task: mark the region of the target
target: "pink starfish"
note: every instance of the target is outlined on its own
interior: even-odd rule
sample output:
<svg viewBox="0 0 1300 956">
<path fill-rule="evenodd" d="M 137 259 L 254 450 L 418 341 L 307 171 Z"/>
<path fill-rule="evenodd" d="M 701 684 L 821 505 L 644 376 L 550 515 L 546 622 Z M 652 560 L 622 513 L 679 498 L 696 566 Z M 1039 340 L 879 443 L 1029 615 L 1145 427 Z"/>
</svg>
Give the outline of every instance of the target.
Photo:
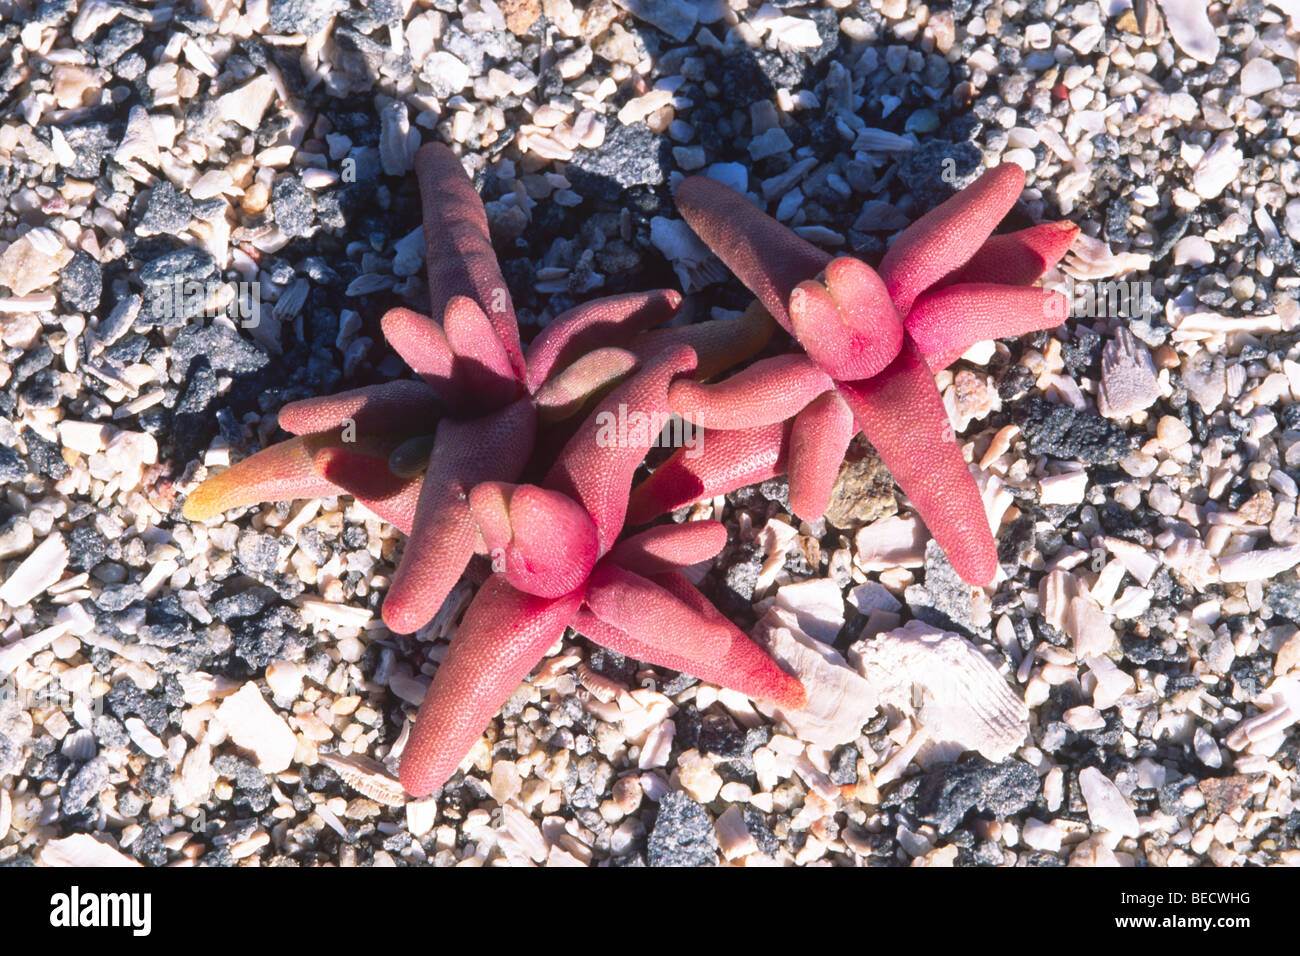
<svg viewBox="0 0 1300 956">
<path fill-rule="evenodd" d="M 430 620 L 483 542 L 467 501 L 470 488 L 485 481 L 517 481 L 532 457 L 543 426 L 556 446 L 592 399 L 664 349 L 689 344 L 699 357 L 699 374 L 712 375 L 764 347 L 773 327 L 759 309 L 738 320 L 648 331 L 675 315 L 682 297 L 669 289 L 596 299 L 561 314 L 523 352 L 510 296 L 491 246 L 485 209 L 457 157 L 443 145 L 429 144 L 419 150 L 415 166 L 422 196 L 432 314 L 442 321 L 400 307 L 382 317 L 384 335 L 422 381 L 400 380 L 287 404 L 279 413 L 279 425 L 297 437 L 268 448 L 207 479 L 187 500 L 182 511 L 190 520 L 202 520 L 238 506 L 266 501 L 349 493 L 409 537 L 382 611 L 385 622 L 394 632 L 411 633 Z"/>
<path fill-rule="evenodd" d="M 652 421 L 667 418 L 669 383 L 696 367 L 692 349 L 680 346 L 661 352 L 606 398 L 569 441 L 540 487 L 487 481 L 470 490 L 467 503 L 499 568 L 475 595 L 435 675 L 401 759 L 400 778 L 407 791 L 418 797 L 433 792 L 452 775 L 492 717 L 568 626 L 619 653 L 696 676 L 796 710 L 805 703 L 805 689 L 704 599 L 676 569 L 713 557 L 725 544 L 725 528 L 713 521 L 656 527 L 616 544 L 623 523 L 632 476 L 656 436 L 652 429 L 630 430 L 624 444 L 613 448 L 601 440 L 601 416 L 641 412 Z"/>
<path fill-rule="evenodd" d="M 857 431 L 865 433 L 958 572 L 970 584 L 990 584 L 997 571 L 996 549 L 980 496 L 953 432 L 933 377 L 978 341 L 1054 327 L 1067 315 L 1064 296 L 1032 286 L 1065 253 L 1079 231 L 1070 223 L 1048 223 L 990 239 L 991 228 L 1009 211 L 1025 185 L 1021 167 L 1004 163 L 914 223 L 895 239 L 877 272 L 853 257 L 831 257 L 794 234 L 727 187 L 704 177 L 690 177 L 677 188 L 676 200 L 684 218 L 796 340 L 798 350 L 759 362 L 712 386 L 685 379 L 672 387 L 671 408 L 707 429 L 702 454 L 691 460 L 679 451 L 634 492 L 628 521 L 635 524 L 686 503 L 789 472 L 791 511 L 809 521 L 825 512 L 847 446 Z"/>
</svg>

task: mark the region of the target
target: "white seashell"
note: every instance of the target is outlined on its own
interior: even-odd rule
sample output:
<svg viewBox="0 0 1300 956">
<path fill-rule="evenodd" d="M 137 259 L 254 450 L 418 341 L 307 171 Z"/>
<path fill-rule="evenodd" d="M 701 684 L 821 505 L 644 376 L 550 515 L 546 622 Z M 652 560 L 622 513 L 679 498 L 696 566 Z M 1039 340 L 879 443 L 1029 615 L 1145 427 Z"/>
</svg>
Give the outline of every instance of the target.
<svg viewBox="0 0 1300 956">
<path fill-rule="evenodd" d="M 212 718 L 226 728 L 228 734 L 236 745 L 251 752 L 256 758 L 259 768 L 268 773 L 277 773 L 288 768 L 296 751 L 297 741 L 295 735 L 285 722 L 266 702 L 255 682 L 246 683 L 235 693 L 224 700 Z"/>
<path fill-rule="evenodd" d="M 1095 827 L 1123 836 L 1138 837 L 1139 829 L 1137 817 L 1131 806 L 1113 782 L 1093 766 L 1079 772 L 1079 783 L 1091 822 Z"/>
<path fill-rule="evenodd" d="M 92 731 L 85 729 L 80 729 L 65 737 L 61 746 L 61 752 L 63 756 L 74 762 L 82 762 L 91 759 L 97 752 L 97 745 L 95 736 Z"/>
<path fill-rule="evenodd" d="M 1192 176 L 1192 188 L 1203 199 L 1215 198 L 1237 178 L 1244 162 L 1244 154 L 1234 146 L 1236 135 L 1230 132 L 1220 135 L 1194 168 Z"/>
<path fill-rule="evenodd" d="M 238 87 L 232 89 L 218 98 L 216 102 L 216 113 L 221 121 L 233 121 L 248 130 L 254 131 L 260 126 L 264 113 L 269 106 L 276 92 L 274 80 L 269 75 L 261 74 Z"/>
<path fill-rule="evenodd" d="M 1135 543 L 1122 538 L 1106 537 L 1102 541 L 1107 550 L 1124 565 L 1126 569 L 1144 586 L 1148 584 L 1160 566 L 1160 560 L 1158 556 Z"/>
<path fill-rule="evenodd" d="M 788 712 L 760 702 L 757 708 L 764 713 L 774 714 L 786 722 L 800 739 L 828 749 L 856 739 L 862 727 L 876 713 L 876 694 L 872 686 L 849 667 L 842 656 L 830 646 L 798 631 L 787 612 L 769 612 L 757 629 L 758 639 L 781 666 L 799 679 L 807 691 L 808 703 L 802 710 Z"/>
<path fill-rule="evenodd" d="M 689 294 L 725 278 L 726 272 L 722 265 L 704 244 L 682 220 L 654 217 L 651 221 L 651 241 L 670 262 L 685 291 Z"/>
<path fill-rule="evenodd" d="M 1039 483 L 1040 489 L 1040 503 L 1044 505 L 1064 505 L 1081 503 L 1084 499 L 1088 483 L 1088 476 L 1085 470 L 1044 477 Z"/>
<path fill-rule="evenodd" d="M 1101 366 L 1101 380 L 1097 403 L 1101 415 L 1114 419 L 1121 419 L 1148 408 L 1160 397 L 1160 390 L 1155 367 L 1149 350 L 1122 326 L 1116 336 L 1103 350 Z"/>
<path fill-rule="evenodd" d="M 912 139 L 882 129 L 868 128 L 859 131 L 852 148 L 854 152 L 897 152 L 910 151 L 916 147 L 916 142 Z"/>
<path fill-rule="evenodd" d="M 719 845 L 725 858 L 729 860 L 747 856 L 758 852 L 757 843 L 748 829 L 740 808 L 733 803 L 715 822 L 715 831 Z"/>
<path fill-rule="evenodd" d="M 904 567 L 918 567 L 924 564 L 925 545 L 929 535 L 919 519 L 914 516 L 892 516 L 878 519 L 860 529 L 855 538 L 856 553 L 855 562 L 863 571 L 876 571 Z"/>
<path fill-rule="evenodd" d="M 353 789 L 378 802 L 388 806 L 404 806 L 407 801 L 406 792 L 397 778 L 378 762 L 361 754 L 345 755 L 323 752 L 319 754 L 321 763 L 335 771 L 344 782 Z"/>
<path fill-rule="evenodd" d="M 826 643 L 833 643 L 844 623 L 845 617 L 844 602 L 838 586 L 831 579 L 813 579 L 780 587 L 777 593 L 774 607 L 793 613 L 798 627 L 804 634 Z"/>
<path fill-rule="evenodd" d="M 400 101 L 392 101 L 384 106 L 380 112 L 381 126 L 379 144 L 381 167 L 387 175 L 401 175 L 413 168 L 415 154 L 419 141 L 418 130 L 412 139 L 407 105 Z"/>
<path fill-rule="evenodd" d="M 511 804 L 506 804 L 501 808 L 502 814 L 503 829 L 526 855 L 535 862 L 540 862 L 547 857 L 547 842 L 537 824 L 525 813 Z"/>
<path fill-rule="evenodd" d="M 0 587 L 0 601 L 12 608 L 24 607 L 58 580 L 67 566 L 69 558 L 69 551 L 61 535 L 56 532 L 47 536 L 10 575 Z"/>
<path fill-rule="evenodd" d="M 1203 63 L 1213 63 L 1218 57 L 1220 42 L 1208 17 L 1207 4 L 1202 0 L 1159 0 L 1172 40 L 1181 51 Z"/>
<path fill-rule="evenodd" d="M 1287 547 L 1260 549 L 1221 556 L 1218 561 L 1220 578 L 1223 582 L 1244 582 L 1265 580 L 1286 571 L 1300 563 L 1300 544 Z"/>
<path fill-rule="evenodd" d="M 129 112 L 127 125 L 122 139 L 114 153 L 114 160 L 124 166 L 132 161 L 138 161 L 153 168 L 158 168 L 161 163 L 161 157 L 150 114 L 141 106 L 133 106 Z"/>
<path fill-rule="evenodd" d="M 122 852 L 107 842 L 103 842 L 88 834 L 78 834 L 51 841 L 38 850 L 37 861 L 40 865 L 50 867 L 142 867 L 140 862 Z"/>
<path fill-rule="evenodd" d="M 913 711 L 914 689 L 920 688 L 922 703 L 917 718 L 931 742 L 955 744 L 976 751 L 995 763 L 1005 759 L 1023 743 L 1028 730 L 1028 708 L 978 649 L 960 635 L 944 632 L 914 620 L 905 626 L 851 646 L 850 656 L 883 701 L 908 713 Z"/>
</svg>

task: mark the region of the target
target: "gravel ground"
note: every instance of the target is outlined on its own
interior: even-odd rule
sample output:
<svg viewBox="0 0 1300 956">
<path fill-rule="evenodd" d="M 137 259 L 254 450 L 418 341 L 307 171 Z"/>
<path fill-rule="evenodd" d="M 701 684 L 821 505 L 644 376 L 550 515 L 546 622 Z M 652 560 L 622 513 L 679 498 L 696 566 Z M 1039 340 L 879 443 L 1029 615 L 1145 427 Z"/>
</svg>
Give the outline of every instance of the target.
<svg viewBox="0 0 1300 956">
<path fill-rule="evenodd" d="M 1296 782 L 1300 711 L 1300 520 L 1300 322 L 1292 240 L 1300 240 L 1296 3 L 1170 1 L 966 0 L 915 6 L 901 0 L 588 0 L 207 0 L 178 4 L 0 1 L 0 700 L 0 862 L 238 865 L 1227 865 L 1300 863 Z M 408 803 L 392 775 L 405 731 L 472 584 L 462 583 L 437 621 L 415 636 L 391 635 L 378 618 L 401 538 L 348 499 L 278 503 L 191 526 L 179 506 L 203 475 L 274 441 L 281 404 L 402 374 L 377 325 L 387 307 L 427 303 L 411 156 L 431 140 L 455 144 L 482 193 L 525 336 L 582 298 L 661 285 L 685 290 L 695 315 L 738 313 L 748 294 L 686 234 L 670 200 L 674 181 L 699 170 L 739 187 L 812 242 L 875 262 L 898 230 L 998 160 L 1024 165 L 1030 183 L 1007 226 L 1067 217 L 1085 232 L 1052 284 L 1074 292 L 1075 315 L 1056 331 L 975 349 L 938 381 L 996 518 L 1005 579 L 972 593 L 931 546 L 869 446 L 854 447 L 826 521 L 801 526 L 785 512 L 785 483 L 770 482 L 691 509 L 727 522 L 732 543 L 700 580 L 705 593 L 802 675 L 822 710 L 781 721 L 728 692 L 611 656 L 571 633 L 506 706 L 456 777 L 435 797 Z M 208 302 L 169 295 L 177 279 L 204 283 Z"/>
</svg>

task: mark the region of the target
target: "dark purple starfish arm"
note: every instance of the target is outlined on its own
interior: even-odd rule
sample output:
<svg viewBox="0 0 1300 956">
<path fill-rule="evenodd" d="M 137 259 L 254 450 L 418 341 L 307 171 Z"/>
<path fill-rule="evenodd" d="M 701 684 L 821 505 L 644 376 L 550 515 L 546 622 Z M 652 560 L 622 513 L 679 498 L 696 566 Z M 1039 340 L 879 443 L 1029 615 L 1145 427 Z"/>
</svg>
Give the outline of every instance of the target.
<svg viewBox="0 0 1300 956">
<path fill-rule="evenodd" d="M 982 587 L 992 582 L 998 568 L 996 549 L 980 494 L 961 452 L 931 372 L 918 349 L 908 336 L 897 359 L 883 372 L 868 380 L 840 383 L 840 391 L 856 421 L 959 574 L 965 581 Z"/>
<path fill-rule="evenodd" d="M 639 643 L 695 659 L 719 655 L 726 652 L 732 635 L 714 619 L 686 604 L 651 580 L 605 560 L 598 565 L 587 584 L 585 607 L 602 620 L 622 630 Z"/>
<path fill-rule="evenodd" d="M 628 493 L 633 475 L 669 417 L 668 390 L 674 378 L 695 369 L 695 355 L 689 348 L 682 347 L 657 354 L 634 376 L 609 394 L 569 441 L 543 483 L 544 487 L 562 492 L 582 504 L 595 522 L 599 537 L 601 553 L 607 552 L 623 528 L 628 502 Z"/>
<path fill-rule="evenodd" d="M 396 380 L 327 396 L 316 397 L 288 403 L 278 413 L 279 426 L 291 434 L 302 435 L 331 430 L 351 422 L 359 432 L 408 431 L 415 433 L 434 430 L 441 414 L 435 391 L 421 382 L 410 380 Z"/>
<path fill-rule="evenodd" d="M 476 302 L 487 316 L 508 357 L 515 379 L 523 383 L 526 375 L 516 316 L 507 286 L 492 248 L 486 214 L 481 200 L 459 160 L 448 147 L 431 142 L 420 148 L 414 161 L 421 195 L 432 316 L 441 317 L 454 296 L 465 296 Z"/>
<path fill-rule="evenodd" d="M 1042 223 L 1019 231 L 991 236 L 965 266 L 945 278 L 940 285 L 983 282 L 1011 285 L 1030 285 L 1039 280 L 1048 269 L 1056 265 L 1066 253 L 1079 234 L 1079 228 L 1072 223 L 1063 221 Z"/>
<path fill-rule="evenodd" d="M 583 597 L 580 590 L 553 600 L 521 592 L 510 585 L 501 574 L 492 575 L 472 600 L 426 695 L 401 758 L 399 777 L 405 789 L 415 797 L 426 796 L 438 788 L 452 775 L 498 710 L 573 619 Z"/>
<path fill-rule="evenodd" d="M 691 228 L 758 298 L 777 322 L 788 331 L 794 332 L 788 309 L 791 294 L 800 282 L 818 276 L 830 261 L 831 256 L 804 240 L 760 210 L 746 198 L 723 184 L 703 176 L 685 178 L 674 193 L 678 209 Z"/>
<path fill-rule="evenodd" d="M 893 242 L 882 261 L 878 271 L 900 315 L 907 315 L 918 295 L 950 273 L 966 264 L 987 240 L 993 229 L 1012 207 L 1025 187 L 1024 169 L 1013 163 L 1004 163 L 987 171 L 976 181 L 907 227 Z"/>
<path fill-rule="evenodd" d="M 677 380 L 669 390 L 670 409 L 695 425 L 710 429 L 745 429 L 782 422 L 792 417 L 819 395 L 833 389 L 835 383 L 811 358 L 799 353 L 788 353 L 755 362 L 739 372 L 715 384 L 703 384 L 693 378 Z"/>
<path fill-rule="evenodd" d="M 825 513 L 847 449 L 858 429 L 851 412 L 837 390 L 820 395 L 795 417 L 790 436 L 789 467 L 789 500 L 791 513 L 806 521 L 815 521 Z"/>
<path fill-rule="evenodd" d="M 527 349 L 528 389 L 535 392 L 554 374 L 593 350 L 627 344 L 636 333 L 668 322 L 681 306 L 682 296 L 674 290 L 654 290 L 602 298 L 575 307 L 559 315 L 541 331 Z"/>
<path fill-rule="evenodd" d="M 411 534 L 383 606 L 383 618 L 388 627 L 398 633 L 413 633 L 433 617 L 474 553 L 480 539 L 467 499 L 472 486 L 487 480 L 516 480 L 528 459 L 536 435 L 536 415 L 530 399 L 525 397 L 494 413 L 472 421 L 445 419 L 440 423 L 423 484 Z"/>
<path fill-rule="evenodd" d="M 458 295 L 449 301 L 444 316 L 444 329 L 448 343 L 455 357 L 454 375 L 460 394 L 473 396 L 481 408 L 496 408 L 508 403 L 518 396 L 522 390 L 521 383 L 514 376 L 509 357 L 483 311 L 472 299 Z"/>
<path fill-rule="evenodd" d="M 933 371 L 946 368 L 975 343 L 989 339 L 1016 336 L 1043 329 L 1056 328 L 1066 317 L 1069 305 L 1062 294 L 1036 287 L 1003 285 L 988 283 L 962 283 L 919 296 L 906 320 L 908 332 Z"/>
<path fill-rule="evenodd" d="M 582 634 L 605 647 L 637 660 L 689 674 L 714 684 L 736 690 L 754 699 L 772 701 L 784 707 L 800 710 L 807 702 L 806 690 L 797 679 L 784 671 L 756 644 L 720 613 L 679 573 L 670 572 L 653 577 L 653 582 L 713 623 L 727 635 L 727 644 L 720 653 L 699 656 L 684 654 L 675 647 L 640 640 L 616 624 L 602 619 L 586 608 L 579 610 L 572 625 Z"/>
<path fill-rule="evenodd" d="M 785 473 L 790 425 L 784 422 L 750 429 L 734 430 L 705 430 L 696 449 L 679 448 L 645 480 L 632 491 L 626 522 L 631 525 L 644 523 L 664 513 L 694 502 L 766 480 Z"/>
<path fill-rule="evenodd" d="M 411 532 L 422 483 L 422 477 L 401 478 L 388 471 L 386 458 L 366 454 L 349 447 L 330 446 L 319 450 L 313 457 L 313 465 L 322 476 L 348 494 L 352 495 L 379 517 L 408 536 Z"/>
<path fill-rule="evenodd" d="M 713 557 L 722 550 L 726 543 L 726 528 L 718 521 L 689 521 L 681 524 L 660 525 L 620 541 L 610 552 L 608 560 L 637 573 L 648 576 L 699 563 Z"/>
<path fill-rule="evenodd" d="M 455 359 L 442 326 L 433 319 L 410 309 L 400 307 L 389 310 L 380 321 L 384 337 L 414 372 L 446 403 L 455 404 L 461 399 L 454 377 Z"/>
<path fill-rule="evenodd" d="M 736 364 L 760 352 L 769 342 L 775 330 L 775 323 L 763 307 L 755 301 L 738 319 L 713 319 L 682 326 L 652 330 L 633 339 L 626 346 L 643 364 L 659 352 L 687 345 L 695 352 L 697 364 L 693 378 L 707 380 Z"/>
</svg>

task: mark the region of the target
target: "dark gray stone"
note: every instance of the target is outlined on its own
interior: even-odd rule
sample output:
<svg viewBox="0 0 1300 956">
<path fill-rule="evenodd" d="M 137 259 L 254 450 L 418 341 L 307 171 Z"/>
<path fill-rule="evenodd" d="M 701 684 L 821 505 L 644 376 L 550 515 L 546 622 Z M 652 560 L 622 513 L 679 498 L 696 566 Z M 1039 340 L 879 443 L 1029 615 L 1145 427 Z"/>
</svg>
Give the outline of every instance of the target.
<svg viewBox="0 0 1300 956">
<path fill-rule="evenodd" d="M 1039 778 L 1028 764 L 1012 759 L 997 765 L 978 759 L 966 763 L 950 765 L 927 774 L 920 783 L 917 793 L 917 813 L 920 818 L 935 825 L 942 834 L 957 827 L 972 808 L 1001 818 L 1017 812 L 1035 800 L 1040 788 Z"/>
<path fill-rule="evenodd" d="M 647 861 L 650 866 L 664 867 L 675 866 L 704 866 L 715 865 L 717 861 L 717 848 L 712 821 L 704 807 L 681 791 L 672 791 L 661 798 L 657 817 L 647 841 Z"/>
</svg>

